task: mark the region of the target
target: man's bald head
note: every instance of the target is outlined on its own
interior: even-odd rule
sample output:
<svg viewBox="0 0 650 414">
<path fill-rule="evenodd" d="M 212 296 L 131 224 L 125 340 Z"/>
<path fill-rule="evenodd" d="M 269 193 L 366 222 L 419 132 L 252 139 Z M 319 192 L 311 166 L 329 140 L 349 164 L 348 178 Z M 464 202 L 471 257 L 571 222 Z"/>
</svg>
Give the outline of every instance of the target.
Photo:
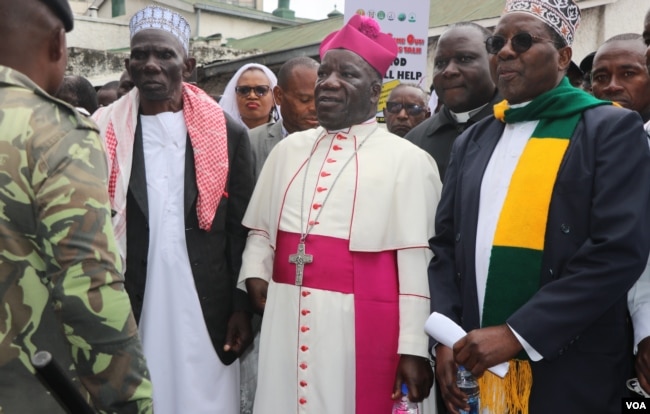
<svg viewBox="0 0 650 414">
<path fill-rule="evenodd" d="M 50 94 L 55 93 L 63 78 L 67 62 L 66 37 L 66 24 L 51 6 L 40 0 L 24 0 L 18 1 L 0 0 L 0 36 L 3 40 L 0 44 L 0 64 L 21 72 Z"/>
</svg>

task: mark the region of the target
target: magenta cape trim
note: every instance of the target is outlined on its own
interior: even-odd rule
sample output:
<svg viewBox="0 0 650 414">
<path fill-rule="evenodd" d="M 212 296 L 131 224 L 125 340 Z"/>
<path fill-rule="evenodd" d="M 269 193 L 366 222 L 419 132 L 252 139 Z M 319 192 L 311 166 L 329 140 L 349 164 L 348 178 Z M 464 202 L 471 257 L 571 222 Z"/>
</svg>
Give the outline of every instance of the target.
<svg viewBox="0 0 650 414">
<path fill-rule="evenodd" d="M 356 414 L 390 413 L 393 402 L 391 398 L 399 357 L 397 353 L 399 329 L 399 291 L 396 251 L 389 251 L 373 253 L 349 251 L 349 241 L 326 236 L 310 235 L 306 242 L 306 252 L 313 255 L 313 263 L 305 265 L 302 290 L 312 288 L 354 294 L 355 304 L 356 401 Z M 276 245 L 273 275 L 273 279 L 276 283 L 295 284 L 295 265 L 288 263 L 289 255 L 295 253 L 300 238 L 298 234 L 278 231 Z"/>
</svg>

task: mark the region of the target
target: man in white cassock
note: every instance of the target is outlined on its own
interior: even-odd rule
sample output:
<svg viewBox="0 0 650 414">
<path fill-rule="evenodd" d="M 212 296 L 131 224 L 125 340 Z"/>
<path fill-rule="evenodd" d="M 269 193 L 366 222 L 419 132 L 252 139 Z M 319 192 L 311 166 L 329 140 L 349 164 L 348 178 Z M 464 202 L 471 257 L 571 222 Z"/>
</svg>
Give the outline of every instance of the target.
<svg viewBox="0 0 650 414">
<path fill-rule="evenodd" d="M 409 399 L 420 402 L 429 395 L 433 377 L 427 351 L 428 339 L 422 328 L 429 313 L 429 291 L 426 268 L 431 257 L 428 245 L 441 188 L 437 167 L 431 157 L 413 144 L 378 127 L 375 117 L 383 75 L 397 54 L 395 40 L 381 32 L 374 20 L 356 15 L 342 29 L 329 35 L 320 46 L 321 61 L 315 92 L 319 128 L 292 134 L 275 146 L 264 165 L 243 222 L 250 229 L 239 279 L 241 288 L 245 286 L 259 312 L 263 312 L 258 383 L 254 413 L 346 413 L 369 414 L 390 412 L 394 399 L 401 397 L 401 383 L 407 384 Z"/>
<path fill-rule="evenodd" d="M 109 189 L 115 231 L 122 255 L 126 260 L 125 285 L 138 323 L 154 389 L 155 413 L 239 414 L 239 363 L 234 363 L 252 339 L 250 320 L 252 310 L 247 295 L 235 286 L 248 230 L 240 224 L 253 188 L 250 148 L 246 131 L 225 114 L 216 102 L 202 90 L 182 81 L 194 70 L 195 60 L 188 57 L 190 26 L 181 15 L 157 6 L 147 6 L 131 18 L 131 53 L 125 64 L 135 88 L 113 104 L 96 112 L 95 117 L 105 140 L 110 170 Z"/>
</svg>

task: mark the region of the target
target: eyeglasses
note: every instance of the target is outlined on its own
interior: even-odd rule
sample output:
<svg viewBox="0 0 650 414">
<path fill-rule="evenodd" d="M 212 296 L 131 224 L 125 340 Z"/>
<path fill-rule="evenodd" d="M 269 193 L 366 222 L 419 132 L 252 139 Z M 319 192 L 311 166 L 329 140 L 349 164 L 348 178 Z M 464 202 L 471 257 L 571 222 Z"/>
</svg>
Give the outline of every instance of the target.
<svg viewBox="0 0 650 414">
<path fill-rule="evenodd" d="M 395 114 L 399 114 L 403 108 L 405 109 L 408 115 L 413 116 L 417 116 L 421 114 L 425 111 L 425 108 L 419 105 L 413 104 L 404 104 L 397 102 L 386 101 L 386 110 L 390 113 Z"/>
<path fill-rule="evenodd" d="M 248 86 L 236 86 L 235 89 L 236 93 L 244 97 L 248 96 L 252 90 L 258 97 L 265 96 L 270 90 L 270 86 L 266 85 L 259 85 L 254 87 Z"/>
<path fill-rule="evenodd" d="M 521 32 L 510 38 L 511 47 L 516 53 L 520 54 L 525 52 L 530 49 L 535 41 L 555 42 L 552 40 L 539 37 L 526 32 Z M 485 42 L 487 52 L 490 54 L 496 54 L 506 45 L 509 40 L 504 37 L 499 35 L 495 35 L 487 38 Z"/>
</svg>

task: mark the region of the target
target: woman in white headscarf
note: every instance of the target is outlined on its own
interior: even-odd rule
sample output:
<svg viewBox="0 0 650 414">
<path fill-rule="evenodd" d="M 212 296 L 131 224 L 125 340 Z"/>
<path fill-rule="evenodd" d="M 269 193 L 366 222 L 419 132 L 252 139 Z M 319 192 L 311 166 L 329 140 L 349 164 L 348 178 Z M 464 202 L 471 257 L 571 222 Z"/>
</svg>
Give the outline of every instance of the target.
<svg viewBox="0 0 650 414">
<path fill-rule="evenodd" d="M 273 89 L 277 83 L 277 79 L 274 73 L 266 66 L 254 63 L 250 63 L 242 66 L 228 83 L 220 100 L 223 110 L 249 129 L 259 126 L 271 121 L 277 121 L 279 117 L 279 108 L 275 103 L 273 96 Z"/>
</svg>

